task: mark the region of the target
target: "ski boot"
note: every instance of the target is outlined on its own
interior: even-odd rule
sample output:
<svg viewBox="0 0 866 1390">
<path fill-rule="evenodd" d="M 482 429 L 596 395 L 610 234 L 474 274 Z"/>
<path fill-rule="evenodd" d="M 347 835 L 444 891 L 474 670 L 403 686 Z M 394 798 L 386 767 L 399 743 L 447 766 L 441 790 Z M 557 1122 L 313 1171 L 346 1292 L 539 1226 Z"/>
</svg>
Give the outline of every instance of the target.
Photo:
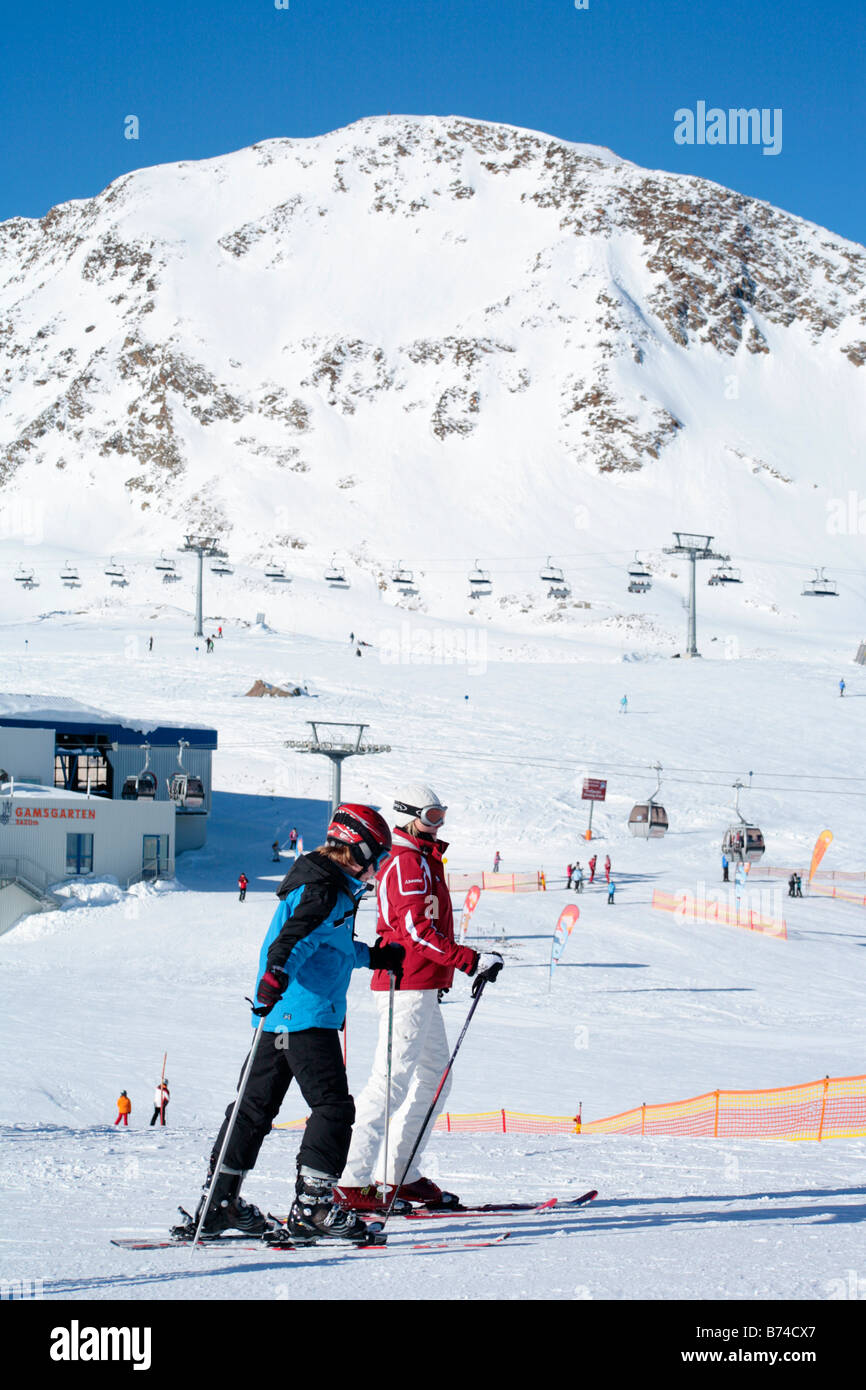
<svg viewBox="0 0 866 1390">
<path fill-rule="evenodd" d="M 333 1179 L 325 1175 L 300 1173 L 296 1183 L 296 1197 L 286 1221 L 288 1236 L 300 1242 L 321 1239 L 339 1239 L 358 1245 L 385 1244 L 385 1237 L 375 1225 L 369 1226 L 351 1211 L 340 1205 L 336 1199 Z"/>
<path fill-rule="evenodd" d="M 334 1197 L 336 1202 L 345 1209 L 357 1212 L 383 1214 L 388 1210 L 391 1197 L 394 1191 L 393 1185 L 389 1185 L 386 1194 L 382 1195 L 382 1184 L 371 1184 L 363 1187 L 355 1187 L 339 1185 L 334 1187 Z M 390 1210 L 393 1216 L 402 1216 L 411 1212 L 411 1203 L 396 1196 Z"/>
<path fill-rule="evenodd" d="M 460 1208 L 460 1198 L 455 1194 L 443 1191 L 429 1179 L 421 1177 L 411 1183 L 402 1185 L 398 1191 L 398 1200 L 404 1200 L 411 1203 L 421 1204 L 431 1210 Z"/>
<path fill-rule="evenodd" d="M 259 1237 L 272 1228 L 272 1224 L 257 1207 L 244 1201 L 238 1194 L 244 1173 L 220 1173 L 216 1181 L 206 1216 L 201 1228 L 199 1240 L 217 1240 L 224 1231 L 233 1230 Z M 179 1208 L 186 1219 L 182 1225 L 172 1228 L 171 1234 L 173 1239 L 191 1241 L 194 1237 L 203 1208 L 210 1194 L 211 1180 L 209 1176 L 193 1217 Z"/>
</svg>

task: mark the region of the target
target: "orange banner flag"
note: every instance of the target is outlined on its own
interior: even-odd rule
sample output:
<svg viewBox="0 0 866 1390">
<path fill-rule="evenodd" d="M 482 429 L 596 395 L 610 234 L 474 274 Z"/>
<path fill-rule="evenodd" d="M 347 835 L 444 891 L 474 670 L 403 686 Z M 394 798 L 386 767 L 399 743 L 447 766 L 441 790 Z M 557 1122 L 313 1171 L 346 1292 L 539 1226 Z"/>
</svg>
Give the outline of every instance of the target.
<svg viewBox="0 0 866 1390">
<path fill-rule="evenodd" d="M 829 830 L 823 830 L 816 841 L 813 851 L 808 881 L 811 882 L 820 863 L 833 839 L 833 833 Z"/>
</svg>

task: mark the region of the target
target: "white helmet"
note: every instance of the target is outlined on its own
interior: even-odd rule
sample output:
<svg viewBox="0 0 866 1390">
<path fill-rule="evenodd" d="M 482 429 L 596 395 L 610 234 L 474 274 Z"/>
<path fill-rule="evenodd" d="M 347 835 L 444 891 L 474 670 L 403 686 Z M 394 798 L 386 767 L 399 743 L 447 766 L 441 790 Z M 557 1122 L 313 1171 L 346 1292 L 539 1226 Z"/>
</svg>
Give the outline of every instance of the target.
<svg viewBox="0 0 866 1390">
<path fill-rule="evenodd" d="M 399 828 L 406 829 L 415 819 L 420 819 L 424 825 L 434 830 L 440 828 L 444 821 L 447 808 L 430 786 L 418 783 L 403 784 L 396 793 L 394 803 L 395 823 Z"/>
</svg>

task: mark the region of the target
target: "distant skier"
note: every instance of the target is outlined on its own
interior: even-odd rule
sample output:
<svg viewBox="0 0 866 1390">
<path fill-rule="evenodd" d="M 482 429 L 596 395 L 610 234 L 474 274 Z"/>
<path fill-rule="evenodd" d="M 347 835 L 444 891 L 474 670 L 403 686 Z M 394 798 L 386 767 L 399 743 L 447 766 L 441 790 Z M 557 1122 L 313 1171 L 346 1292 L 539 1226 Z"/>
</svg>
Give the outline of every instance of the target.
<svg viewBox="0 0 866 1390">
<path fill-rule="evenodd" d="M 298 834 L 296 828 L 292 828 L 289 837 L 289 845 L 291 853 L 296 853 L 297 848 Z"/>
<path fill-rule="evenodd" d="M 608 905 L 613 905 L 614 903 L 616 884 L 611 880 L 608 885 L 608 890 L 607 899 Z"/>
<path fill-rule="evenodd" d="M 272 845 L 272 862 L 279 863 L 280 861 L 280 850 L 279 841 L 275 840 Z"/>
<path fill-rule="evenodd" d="M 802 899 L 802 883 L 800 874 L 795 874 L 795 889 L 794 896 Z"/>
<path fill-rule="evenodd" d="M 167 1080 L 163 1080 L 157 1086 L 154 1099 L 154 1111 L 150 1123 L 150 1127 L 154 1126 L 158 1118 L 162 1126 L 165 1126 L 165 1111 L 170 1098 L 169 1089 Z"/>
<path fill-rule="evenodd" d="M 844 679 L 840 679 L 839 684 L 839 689 L 840 697 L 844 697 L 844 694 L 846 686 Z"/>
<path fill-rule="evenodd" d="M 116 1127 L 122 1120 L 125 1127 L 128 1127 L 128 1118 L 132 1108 L 130 1099 L 124 1089 L 117 1101 L 118 1114 L 114 1123 Z"/>
<path fill-rule="evenodd" d="M 148 649 L 151 653 L 153 649 L 153 638 L 152 634 L 149 638 L 149 642 Z"/>
<path fill-rule="evenodd" d="M 729 861 L 727 856 L 724 852 L 722 855 L 722 882 L 729 882 Z"/>
<path fill-rule="evenodd" d="M 573 867 L 571 863 L 566 866 L 567 877 L 566 890 L 571 890 L 572 886 Z"/>
<path fill-rule="evenodd" d="M 588 862 L 588 866 L 590 870 L 590 877 L 589 881 L 591 885 L 594 881 L 597 863 L 597 856 L 595 854 Z"/>
<path fill-rule="evenodd" d="M 238 880 L 239 896 L 239 901 L 244 903 L 249 880 L 243 871 L 239 876 Z"/>
<path fill-rule="evenodd" d="M 497 850 L 495 853 L 493 864 L 493 873 L 499 873 L 501 858 L 500 852 Z"/>
<path fill-rule="evenodd" d="M 607 855 L 604 862 L 605 874 L 606 883 L 610 884 L 611 863 L 610 856 Z"/>
<path fill-rule="evenodd" d="M 627 713 L 628 705 L 628 700 L 626 695 L 623 695 L 619 703 L 619 713 Z"/>
<path fill-rule="evenodd" d="M 222 639 L 223 635 L 223 631 L 222 626 L 218 626 L 218 632 L 217 634 L 219 639 Z"/>
<path fill-rule="evenodd" d="M 573 877 L 574 879 L 574 886 L 577 893 L 581 893 L 583 890 L 583 885 L 584 873 L 579 862 L 578 861 L 575 868 Z"/>
</svg>

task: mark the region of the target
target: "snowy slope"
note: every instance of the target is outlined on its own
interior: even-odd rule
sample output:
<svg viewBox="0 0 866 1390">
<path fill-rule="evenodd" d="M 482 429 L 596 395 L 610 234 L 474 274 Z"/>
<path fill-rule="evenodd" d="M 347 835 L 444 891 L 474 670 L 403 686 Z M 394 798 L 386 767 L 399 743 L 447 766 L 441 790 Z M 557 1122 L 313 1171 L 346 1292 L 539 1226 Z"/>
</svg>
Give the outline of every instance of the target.
<svg viewBox="0 0 866 1390">
<path fill-rule="evenodd" d="M 580 665 L 555 659 L 542 642 L 520 660 L 499 657 L 482 671 L 357 660 L 348 644 L 229 624 L 212 657 L 195 653 L 188 620 L 131 609 L 98 621 L 70 614 L 0 628 L 0 644 L 15 686 L 154 717 L 196 718 L 219 728 L 215 807 L 207 850 L 181 858 L 174 890 L 143 890 L 28 920 L 1 939 L 3 1187 L 15 1195 L 4 1216 L 2 1278 L 42 1278 L 47 1298 L 455 1298 L 505 1298 L 828 1298 L 859 1260 L 865 1140 L 812 1143 L 436 1135 L 429 1146 L 428 1172 L 472 1199 L 601 1190 L 601 1201 L 586 1212 L 513 1220 L 513 1243 L 491 1252 L 402 1257 L 410 1233 L 394 1227 L 391 1252 L 376 1266 L 316 1250 L 297 1257 L 302 1273 L 275 1256 L 205 1255 L 202 1270 L 176 1254 L 131 1255 L 108 1246 L 109 1235 L 166 1228 L 179 1201 L 189 1207 L 250 1034 L 245 1004 L 280 870 L 270 863 L 269 842 L 296 823 L 310 847 L 322 831 L 325 769 L 282 746 L 310 717 L 370 719 L 372 735 L 393 752 L 347 766 L 344 791 L 385 805 L 394 782 L 409 773 L 431 779 L 449 805 L 450 867 L 481 870 L 499 847 L 505 869 L 544 866 L 553 882 L 549 894 L 481 900 L 472 929 L 503 947 L 507 969 L 484 999 L 460 1055 L 450 1106 L 456 1113 L 499 1108 L 567 1115 L 582 1101 L 585 1118 L 720 1087 L 763 1087 L 863 1071 L 864 909 L 824 900 L 787 904 L 787 943 L 724 927 L 694 927 L 650 911 L 651 891 L 717 883 L 719 834 L 728 821 L 734 776 L 755 773 L 743 807 L 763 825 L 772 863 L 801 862 L 822 827 L 835 831 L 829 867 L 863 868 L 863 787 L 850 753 L 859 745 L 866 678 L 822 649 L 763 659 L 623 664 L 587 653 Z M 584 771 L 609 776 L 609 801 L 593 817 L 599 851 L 610 853 L 620 893 L 613 909 L 600 891 L 583 895 L 580 921 L 548 993 L 550 933 L 567 896 L 556 882 L 567 859 L 586 857 L 579 786 Z M 273 1134 L 245 1188 L 252 1201 L 282 1211 L 290 1197 L 296 1137 L 289 1130 Z M 637 844 L 624 826 L 631 802 L 654 787 L 654 758 L 664 763 L 671 831 L 663 843 Z M 375 1021 L 367 981 L 359 972 L 349 1001 L 349 1079 L 357 1094 L 371 1061 Z M 257 675 L 309 683 L 310 699 L 248 702 L 241 694 Z M 173 1099 L 166 1132 L 145 1129 L 164 1050 Z M 443 1006 L 452 1040 L 464 1020 L 469 990 L 459 981 Z M 113 1130 L 114 1100 L 122 1087 L 134 1098 L 133 1130 Z M 236 875 L 243 868 L 252 882 L 246 905 L 237 903 Z M 282 1118 L 303 1116 L 301 1097 L 290 1091 Z M 70 1236 L 61 1255 L 53 1236 L 58 1211 Z M 373 913 L 363 909 L 358 935 L 372 939 Z M 850 680 L 845 701 L 834 689 L 841 668 Z M 625 689 L 630 713 L 617 713 Z"/>
</svg>

